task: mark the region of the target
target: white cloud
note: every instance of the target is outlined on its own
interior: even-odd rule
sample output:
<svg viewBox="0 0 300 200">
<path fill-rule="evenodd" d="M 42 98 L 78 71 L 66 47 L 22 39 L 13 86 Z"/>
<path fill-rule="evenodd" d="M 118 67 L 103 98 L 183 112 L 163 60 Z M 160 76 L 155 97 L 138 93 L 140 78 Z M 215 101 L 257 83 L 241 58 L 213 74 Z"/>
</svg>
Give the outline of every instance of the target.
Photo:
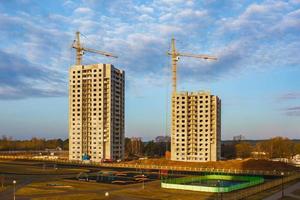
<svg viewBox="0 0 300 200">
<path fill-rule="evenodd" d="M 85 7 L 79 7 L 75 9 L 74 12 L 74 13 L 81 14 L 90 14 L 94 12 L 92 9 Z"/>
<path fill-rule="evenodd" d="M 291 0 L 289 1 L 293 4 L 297 4 L 295 5 L 300 4 L 300 0 Z"/>
<path fill-rule="evenodd" d="M 300 30 L 300 9 L 293 11 L 284 16 L 283 16 L 282 20 L 279 21 L 277 25 L 273 27 L 272 31 L 279 31 L 283 32 L 292 29 L 296 29 Z"/>
<path fill-rule="evenodd" d="M 18 92 L 18 91 L 15 87 L 9 86 L 0 86 L 0 96 L 15 96 Z"/>
<path fill-rule="evenodd" d="M 154 18 L 146 14 L 144 14 L 140 16 L 139 15 L 138 20 L 142 22 L 153 21 L 154 19 Z"/>
<path fill-rule="evenodd" d="M 179 20 L 185 20 L 187 18 L 193 20 L 197 20 L 197 18 L 207 16 L 207 12 L 205 10 L 199 11 L 201 10 L 186 9 L 184 9 L 182 10 L 176 14 L 176 19 Z"/>
<path fill-rule="evenodd" d="M 68 17 L 58 14 L 49 14 L 49 16 L 48 16 L 50 20 L 52 20 L 58 22 L 68 23 L 70 20 Z"/>
<path fill-rule="evenodd" d="M 183 71 L 183 76 L 187 75 L 192 79 L 199 80 L 206 76 L 219 77 L 226 73 L 237 72 L 242 69 L 252 68 L 259 61 L 264 64 L 268 63 L 285 65 L 299 63 L 298 59 L 290 56 L 299 50 L 296 33 L 292 33 L 290 44 L 286 45 L 276 42 L 279 32 L 292 29 L 299 32 L 299 10 L 287 2 L 268 0 L 251 4 L 246 7 L 238 6 L 239 11 L 226 16 L 222 10 L 203 7 L 198 1 L 172 0 L 157 0 L 145 2 L 138 6 L 132 1 L 115 0 L 103 3 L 106 7 L 97 8 L 98 4 L 85 1 L 70 8 L 71 2 L 67 3 L 66 9 L 71 11 L 71 15 L 67 16 L 62 13 L 50 13 L 47 17 L 33 16 L 25 13 L 12 16 L 5 14 L 0 15 L 0 25 L 9 29 L 19 27 L 24 30 L 24 34 L 19 36 L 17 45 L 12 43 L 5 48 L 12 51 L 34 63 L 42 63 L 44 69 L 54 68 L 57 73 L 62 66 L 66 68 L 73 63 L 72 57 L 73 52 L 69 47 L 74 37 L 74 32 L 79 29 L 88 39 L 82 36 L 82 41 L 89 47 L 112 52 L 120 56 L 116 61 L 89 54 L 85 55 L 84 60 L 91 62 L 114 62 L 129 72 L 131 76 L 143 77 L 146 72 L 160 74 L 168 59 L 164 52 L 168 51 L 170 38 L 174 36 L 180 41 L 187 52 L 217 53 L 220 58 L 219 62 L 207 64 L 189 59 L 184 60 L 185 69 L 190 69 L 193 73 L 189 75 L 189 71 Z M 284 52 L 289 58 L 279 60 L 277 48 Z M 1 37 L 6 38 L 9 33 L 4 33 Z M 275 45 L 276 49 L 271 47 L 270 44 Z M 198 72 L 205 72 L 197 76 Z M 67 72 L 62 70 L 61 75 Z M 216 1 L 209 4 L 219 3 Z M 269 44 L 267 40 L 272 40 Z M 295 1 L 291 4 L 295 5 Z"/>
<path fill-rule="evenodd" d="M 173 16 L 171 13 L 165 13 L 159 17 L 159 20 L 162 21 L 170 20 Z"/>
<path fill-rule="evenodd" d="M 74 8 L 76 5 L 73 1 L 69 0 L 66 0 L 63 4 L 64 7 L 70 8 Z"/>
<path fill-rule="evenodd" d="M 168 41 L 172 35 L 173 37 L 176 34 L 184 33 L 184 29 L 181 27 L 180 27 L 181 25 L 176 26 L 176 25 L 160 24 L 157 24 L 153 25 L 153 27 L 154 30 L 159 30 L 160 35 L 165 38 L 167 38 Z"/>
<path fill-rule="evenodd" d="M 155 11 L 154 10 L 153 8 L 149 6 L 142 5 L 140 6 L 135 6 L 135 8 L 138 12 L 143 13 L 151 14 Z"/>
<path fill-rule="evenodd" d="M 174 5 L 178 4 L 183 3 L 186 1 L 184 0 L 160 0 L 162 3 L 170 5 Z"/>
<path fill-rule="evenodd" d="M 250 17 L 254 17 L 256 15 L 265 14 L 269 11 L 270 7 L 265 5 L 261 5 L 254 3 L 256 4 L 251 4 L 245 11 L 241 16 L 241 18 L 246 18 L 246 19 Z"/>
</svg>

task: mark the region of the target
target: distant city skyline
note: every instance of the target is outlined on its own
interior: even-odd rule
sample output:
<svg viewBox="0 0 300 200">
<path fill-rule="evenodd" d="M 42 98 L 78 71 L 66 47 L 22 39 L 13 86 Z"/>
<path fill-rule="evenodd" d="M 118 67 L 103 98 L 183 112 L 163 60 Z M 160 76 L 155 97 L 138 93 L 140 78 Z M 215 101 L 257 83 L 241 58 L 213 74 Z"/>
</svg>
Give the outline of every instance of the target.
<svg viewBox="0 0 300 200">
<path fill-rule="evenodd" d="M 160 0 L 142 1 L 128 0 L 98 1 L 94 0 L 72 1 L 65 0 L 47 1 L 12 0 L 0 2 L 0 135 L 6 135 L 18 139 L 35 137 L 56 138 L 68 138 L 68 69 L 75 61 L 75 52 L 71 47 L 76 31 L 82 32 L 84 44 L 89 47 L 114 53 L 120 57 L 114 60 L 87 53 L 83 59 L 83 64 L 110 63 L 126 71 L 125 126 L 125 137 L 136 136 L 148 140 L 160 135 L 165 136 L 167 119 L 170 127 L 170 114 L 171 72 L 170 59 L 166 54 L 170 47 L 170 38 L 175 37 L 178 49 L 183 52 L 215 55 L 220 59 L 215 62 L 183 58 L 178 63 L 178 91 L 197 91 L 204 90 L 209 91 L 222 99 L 222 139 L 231 139 L 237 135 L 243 135 L 247 139 L 263 139 L 278 136 L 283 136 L 295 139 L 300 137 L 300 58 L 298 54 L 300 50 L 300 0 L 285 1 L 275 0 L 220 1 L 212 0 L 199 1 L 187 0 Z"/>
</svg>

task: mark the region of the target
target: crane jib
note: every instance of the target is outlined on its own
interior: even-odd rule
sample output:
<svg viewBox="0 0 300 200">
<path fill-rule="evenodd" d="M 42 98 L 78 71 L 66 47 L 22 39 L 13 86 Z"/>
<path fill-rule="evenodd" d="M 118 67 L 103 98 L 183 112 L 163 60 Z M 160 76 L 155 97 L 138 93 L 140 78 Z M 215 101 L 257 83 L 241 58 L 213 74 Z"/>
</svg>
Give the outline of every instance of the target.
<svg viewBox="0 0 300 200">
<path fill-rule="evenodd" d="M 82 56 L 86 50 L 87 51 L 93 53 L 99 54 L 104 56 L 109 57 L 117 58 L 118 57 L 110 53 L 102 51 L 92 49 L 83 47 L 81 43 L 80 42 L 80 32 L 76 32 L 76 41 L 75 39 L 72 45 L 73 48 L 76 49 L 76 64 L 81 66 Z"/>
</svg>

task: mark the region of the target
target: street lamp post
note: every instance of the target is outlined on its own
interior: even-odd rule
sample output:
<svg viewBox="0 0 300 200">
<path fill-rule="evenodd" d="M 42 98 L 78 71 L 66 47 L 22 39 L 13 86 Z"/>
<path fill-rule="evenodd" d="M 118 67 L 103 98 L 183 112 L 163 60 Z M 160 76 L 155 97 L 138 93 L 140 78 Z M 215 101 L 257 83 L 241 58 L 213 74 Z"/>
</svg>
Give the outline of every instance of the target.
<svg viewBox="0 0 300 200">
<path fill-rule="evenodd" d="M 145 184 L 144 181 L 145 177 L 143 173 L 142 177 L 143 175 L 143 190 L 145 188 Z"/>
<path fill-rule="evenodd" d="M 218 180 L 218 196 L 220 196 L 220 199 L 223 200 L 222 191 L 222 184 L 221 180 Z"/>
<path fill-rule="evenodd" d="M 13 180 L 13 199 L 15 200 L 16 199 L 15 194 L 15 190 L 16 180 Z"/>
<path fill-rule="evenodd" d="M 106 198 L 104 199 L 110 199 L 110 195 L 109 192 L 105 192 L 105 196 Z"/>
<path fill-rule="evenodd" d="M 222 200 L 223 199 L 222 192 L 222 184 L 221 180 L 216 181 L 219 183 L 217 183 L 218 191 L 218 200 L 220 198 Z"/>
<path fill-rule="evenodd" d="M 217 180 L 217 184 L 218 192 L 218 198 L 216 199 L 219 199 L 220 193 L 220 180 Z"/>
<path fill-rule="evenodd" d="M 283 180 L 284 176 L 284 172 L 281 172 L 282 182 L 282 199 L 284 196 L 284 185 Z"/>
</svg>

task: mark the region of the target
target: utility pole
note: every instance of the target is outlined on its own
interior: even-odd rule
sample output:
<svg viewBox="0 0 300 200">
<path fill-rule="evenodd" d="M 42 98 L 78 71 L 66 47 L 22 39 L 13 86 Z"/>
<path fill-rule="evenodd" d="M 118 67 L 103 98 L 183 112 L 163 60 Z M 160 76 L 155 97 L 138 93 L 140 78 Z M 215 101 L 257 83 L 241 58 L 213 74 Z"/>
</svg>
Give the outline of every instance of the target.
<svg viewBox="0 0 300 200">
<path fill-rule="evenodd" d="M 143 189 L 145 189 L 145 175 L 144 174 L 142 175 L 143 179 Z"/>
<path fill-rule="evenodd" d="M 281 172 L 282 182 L 281 186 L 283 187 L 281 187 L 282 193 L 283 194 L 281 194 L 283 199 L 284 195 L 284 181 L 283 183 L 284 177 L 284 172 Z"/>
</svg>

